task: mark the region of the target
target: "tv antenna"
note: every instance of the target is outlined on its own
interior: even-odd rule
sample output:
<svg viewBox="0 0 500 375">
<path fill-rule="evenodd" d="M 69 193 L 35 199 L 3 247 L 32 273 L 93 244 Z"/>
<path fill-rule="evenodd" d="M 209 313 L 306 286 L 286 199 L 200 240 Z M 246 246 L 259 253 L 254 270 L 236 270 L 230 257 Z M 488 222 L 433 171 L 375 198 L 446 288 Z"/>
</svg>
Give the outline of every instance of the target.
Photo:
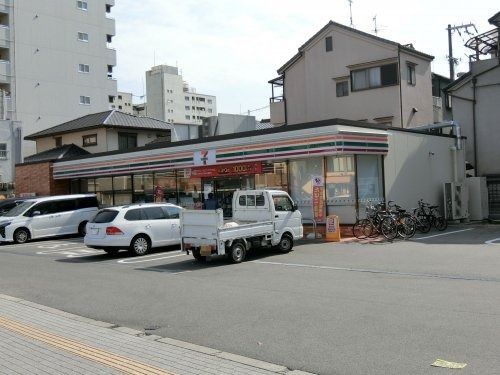
<svg viewBox="0 0 500 375">
<path fill-rule="evenodd" d="M 354 28 L 352 12 L 352 8 L 353 0 L 347 0 L 349 4 L 350 16 L 350 27 L 353 28 Z"/>
<path fill-rule="evenodd" d="M 376 15 L 372 18 L 374 24 L 374 28 L 373 31 L 375 35 L 378 35 L 379 32 L 387 29 L 384 26 L 380 27 L 377 23 L 377 15 Z"/>
</svg>

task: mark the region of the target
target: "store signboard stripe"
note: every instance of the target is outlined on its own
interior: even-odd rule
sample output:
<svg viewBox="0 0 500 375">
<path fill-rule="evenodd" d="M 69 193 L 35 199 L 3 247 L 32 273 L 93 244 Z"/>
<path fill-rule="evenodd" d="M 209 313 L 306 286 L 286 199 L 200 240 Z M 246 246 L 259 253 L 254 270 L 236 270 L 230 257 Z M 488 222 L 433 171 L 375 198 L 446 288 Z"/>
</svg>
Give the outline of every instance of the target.
<svg viewBox="0 0 500 375">
<path fill-rule="evenodd" d="M 303 144 L 315 144 L 322 140 L 353 139 L 371 141 L 387 141 L 387 135 L 374 136 L 372 135 L 368 136 L 360 135 L 362 136 L 342 135 L 334 134 L 336 135 L 307 138 L 302 138 L 293 140 L 277 141 L 270 143 L 264 143 L 249 145 L 244 145 L 236 147 L 223 147 L 218 149 L 218 153 L 224 153 L 231 150 L 256 150 L 256 149 L 269 147 L 270 145 L 274 146 L 288 144 L 292 144 L 296 145 Z M 138 156 L 133 159 L 137 162 L 141 161 L 145 162 L 164 159 L 165 158 L 177 158 L 183 156 L 190 156 L 190 160 L 194 150 L 192 151 L 180 151 L 158 155 Z M 130 159 L 122 159 L 110 161 L 93 162 L 85 163 L 80 162 L 78 167 L 89 167 L 106 166 L 110 164 L 116 165 L 129 163 Z M 61 171 L 74 168 L 74 165 L 59 165 L 55 164 L 54 168 Z M 208 144 L 206 148 L 211 148 Z"/>
<path fill-rule="evenodd" d="M 317 144 L 310 144 L 298 146 L 276 147 L 265 149 L 254 152 L 222 153 L 217 156 L 219 163 L 224 161 L 245 160 L 249 161 L 249 156 L 254 159 L 261 160 L 274 156 L 293 155 L 299 153 L 303 154 L 316 153 L 313 149 L 327 148 L 332 155 L 340 151 L 352 151 L 373 153 L 375 152 L 386 153 L 388 149 L 387 143 L 337 141 Z M 106 174 L 131 171 L 145 170 L 187 168 L 194 166 L 192 158 L 183 158 L 181 159 L 160 160 L 149 162 L 143 162 L 137 163 L 133 160 L 129 160 L 127 164 L 114 165 L 111 161 L 107 166 L 103 166 L 96 168 L 79 166 L 77 170 L 68 170 L 62 171 L 54 170 L 54 178 L 58 179 L 78 176 Z M 296 152 L 288 153 L 295 150 Z"/>
</svg>

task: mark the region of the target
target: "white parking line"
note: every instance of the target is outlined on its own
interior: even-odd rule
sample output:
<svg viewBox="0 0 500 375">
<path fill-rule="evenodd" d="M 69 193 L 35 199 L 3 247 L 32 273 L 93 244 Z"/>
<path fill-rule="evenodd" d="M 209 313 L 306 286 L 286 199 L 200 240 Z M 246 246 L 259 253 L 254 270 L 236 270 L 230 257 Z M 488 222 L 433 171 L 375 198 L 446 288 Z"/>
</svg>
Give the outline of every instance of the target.
<svg viewBox="0 0 500 375">
<path fill-rule="evenodd" d="M 82 242 L 77 241 L 73 242 L 65 242 L 60 241 L 56 242 L 40 242 L 24 244 L 12 244 L 0 246 L 0 250 L 5 249 L 11 249 L 28 248 L 32 247 L 49 248 L 53 248 L 55 247 L 51 247 L 55 245 L 63 246 L 67 246 L 74 245 L 83 244 L 83 240 Z"/>
<path fill-rule="evenodd" d="M 141 259 L 124 259 L 117 261 L 117 263 L 126 264 L 131 264 L 147 262 L 165 259 L 175 258 L 176 257 L 184 256 L 187 255 L 183 253 L 181 254 L 172 255 L 166 256 L 162 256 L 158 257 L 158 254 L 150 255 L 148 256 L 156 256 L 155 258 Z M 145 255 L 144 257 L 140 257 L 142 258 L 146 257 Z"/>
<path fill-rule="evenodd" d="M 39 255 L 45 255 L 61 253 L 68 251 L 81 250 L 93 250 L 86 247 L 79 246 L 79 247 L 51 250 L 38 251 L 36 254 Z M 94 251 L 101 252 L 101 251 L 94 250 Z"/>
<path fill-rule="evenodd" d="M 500 240 L 500 238 L 496 238 L 491 240 L 485 241 L 485 244 L 492 245 L 500 245 L 500 243 L 498 243 Z"/>
<path fill-rule="evenodd" d="M 447 232 L 433 235 L 416 238 L 412 239 L 416 241 L 421 240 L 431 238 L 448 235 L 462 232 L 474 230 L 476 228 L 467 228 L 469 229 L 464 229 L 455 231 Z"/>
</svg>

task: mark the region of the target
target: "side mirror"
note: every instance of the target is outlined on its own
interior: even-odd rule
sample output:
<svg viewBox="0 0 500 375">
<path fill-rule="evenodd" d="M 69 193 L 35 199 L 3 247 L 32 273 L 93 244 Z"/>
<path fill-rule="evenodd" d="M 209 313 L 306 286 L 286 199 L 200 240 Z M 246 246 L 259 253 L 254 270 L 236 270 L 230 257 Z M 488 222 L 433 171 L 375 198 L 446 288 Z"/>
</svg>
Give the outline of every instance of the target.
<svg viewBox="0 0 500 375">
<path fill-rule="evenodd" d="M 39 211 L 33 211 L 31 215 L 31 217 L 37 216 L 41 215 L 41 212 Z"/>
<path fill-rule="evenodd" d="M 292 212 L 294 212 L 298 210 L 298 207 L 297 203 L 294 203 L 292 207 Z"/>
</svg>

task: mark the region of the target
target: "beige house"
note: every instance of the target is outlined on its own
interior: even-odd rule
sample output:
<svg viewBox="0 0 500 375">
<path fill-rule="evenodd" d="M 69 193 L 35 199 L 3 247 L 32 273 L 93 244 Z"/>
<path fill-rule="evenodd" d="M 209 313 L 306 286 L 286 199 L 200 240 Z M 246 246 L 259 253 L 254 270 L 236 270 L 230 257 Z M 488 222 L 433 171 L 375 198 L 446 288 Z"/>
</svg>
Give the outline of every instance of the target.
<svg viewBox="0 0 500 375">
<path fill-rule="evenodd" d="M 299 48 L 298 53 L 277 70 L 280 76 L 268 82 L 272 84 L 271 113 L 271 122 L 276 125 L 293 124 L 337 118 L 342 118 L 405 128 L 433 122 L 433 108 L 431 74 L 431 63 L 433 57 L 414 49 L 412 45 L 402 45 L 331 21 Z"/>
<path fill-rule="evenodd" d="M 37 154 L 67 145 L 73 144 L 91 153 L 97 153 L 121 150 L 121 151 L 144 146 L 159 138 L 170 142 L 172 125 L 152 118 L 135 116 L 115 110 L 109 110 L 84 116 L 36 133 L 26 136 L 25 140 L 36 141 Z"/>
</svg>

